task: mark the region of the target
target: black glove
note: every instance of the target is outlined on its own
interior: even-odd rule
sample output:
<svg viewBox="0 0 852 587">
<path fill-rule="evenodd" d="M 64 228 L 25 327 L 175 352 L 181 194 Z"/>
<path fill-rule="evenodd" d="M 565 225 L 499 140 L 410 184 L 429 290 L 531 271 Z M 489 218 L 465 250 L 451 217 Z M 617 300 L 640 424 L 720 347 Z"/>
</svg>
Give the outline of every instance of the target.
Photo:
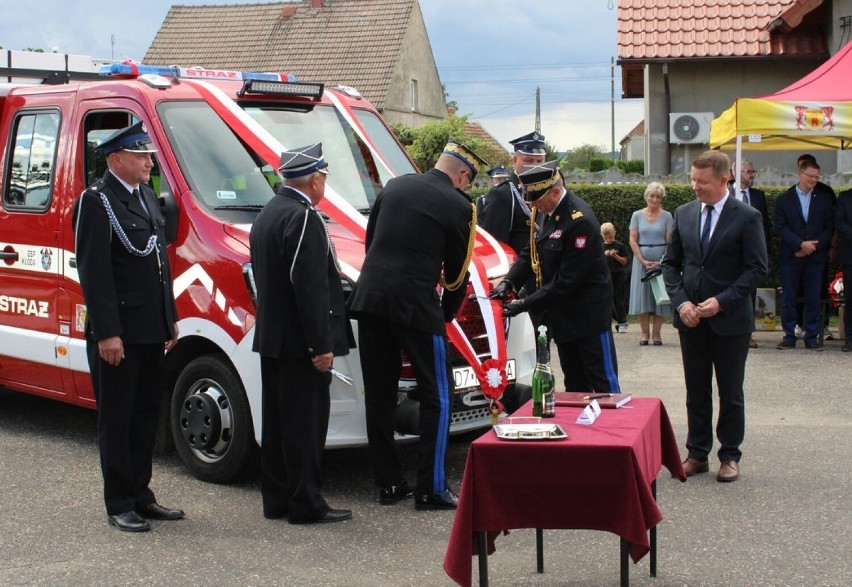
<svg viewBox="0 0 852 587">
<path fill-rule="evenodd" d="M 510 302 L 503 304 L 503 317 L 513 317 L 519 314 L 527 311 L 527 305 L 525 299 L 517 299 Z"/>
<path fill-rule="evenodd" d="M 503 280 L 493 289 L 489 296 L 489 299 L 496 299 L 505 300 L 513 290 L 512 284 L 507 280 Z"/>
</svg>

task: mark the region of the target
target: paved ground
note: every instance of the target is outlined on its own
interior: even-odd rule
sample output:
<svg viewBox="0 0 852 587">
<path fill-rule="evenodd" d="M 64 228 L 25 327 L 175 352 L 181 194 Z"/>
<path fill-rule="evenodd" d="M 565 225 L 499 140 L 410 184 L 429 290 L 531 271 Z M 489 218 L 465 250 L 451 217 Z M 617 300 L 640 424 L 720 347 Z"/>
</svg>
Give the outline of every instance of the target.
<svg viewBox="0 0 852 587">
<path fill-rule="evenodd" d="M 187 475 L 174 455 L 156 460 L 154 486 L 162 503 L 186 508 L 189 518 L 180 522 L 155 522 L 152 533 L 127 535 L 107 527 L 102 509 L 93 412 L 18 394 L 0 393 L 0 585 L 253 585 L 370 587 L 451 585 L 441 566 L 453 513 L 415 511 L 410 503 L 384 508 L 375 504 L 365 450 L 328 451 L 326 458 L 326 494 L 332 506 L 353 508 L 354 521 L 310 528 L 262 519 L 256 477 L 229 487 L 204 484 Z M 659 577 L 649 579 L 647 558 L 630 569 L 633 586 L 852 586 L 852 511 L 849 506 L 852 472 L 845 455 L 852 441 L 852 408 L 848 401 L 852 355 L 840 353 L 840 341 L 828 341 L 826 352 L 776 351 L 777 333 L 757 333 L 761 347 L 750 354 L 747 372 L 747 429 L 741 481 L 720 485 L 713 475 L 701 475 L 681 485 L 662 471 L 658 483 L 658 497 L 666 517 L 660 527 Z M 497 540 L 498 551 L 489 561 L 492 586 L 602 586 L 618 584 L 618 539 L 614 535 L 588 531 L 546 532 L 546 574 L 535 574 L 533 530 L 519 530 Z M 682 447 L 685 434 L 682 369 L 676 333 L 666 326 L 663 347 L 639 347 L 637 325 L 616 336 L 623 389 L 634 394 L 662 396 Z M 450 456 L 450 477 L 458 488 L 469 438 L 453 440 Z M 413 466 L 411 447 L 404 449 Z"/>
</svg>

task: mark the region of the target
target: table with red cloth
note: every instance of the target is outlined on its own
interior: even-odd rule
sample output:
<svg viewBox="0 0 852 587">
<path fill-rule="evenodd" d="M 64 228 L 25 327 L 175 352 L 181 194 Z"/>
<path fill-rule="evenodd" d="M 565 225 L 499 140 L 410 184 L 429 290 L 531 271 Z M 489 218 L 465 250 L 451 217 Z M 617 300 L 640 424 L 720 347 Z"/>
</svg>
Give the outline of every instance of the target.
<svg viewBox="0 0 852 587">
<path fill-rule="evenodd" d="M 651 488 L 663 464 L 680 481 L 686 481 L 674 433 L 661 399 L 634 397 L 627 407 L 603 410 L 593 425 L 583 425 L 575 423 L 583 408 L 557 407 L 556 417 L 542 421 L 559 424 L 568 434 L 567 440 L 500 440 L 492 429 L 471 444 L 465 466 L 459 500 L 444 561 L 444 569 L 451 578 L 461 585 L 471 585 L 472 557 L 477 551 L 477 537 L 486 532 L 488 554 L 495 552 L 494 542 L 500 531 L 523 528 L 550 529 L 592 529 L 616 533 L 629 547 L 629 555 L 635 563 L 648 553 L 651 547 L 648 532 L 664 518 Z M 531 415 L 531 406 L 529 402 L 513 414 L 513 418 Z"/>
</svg>

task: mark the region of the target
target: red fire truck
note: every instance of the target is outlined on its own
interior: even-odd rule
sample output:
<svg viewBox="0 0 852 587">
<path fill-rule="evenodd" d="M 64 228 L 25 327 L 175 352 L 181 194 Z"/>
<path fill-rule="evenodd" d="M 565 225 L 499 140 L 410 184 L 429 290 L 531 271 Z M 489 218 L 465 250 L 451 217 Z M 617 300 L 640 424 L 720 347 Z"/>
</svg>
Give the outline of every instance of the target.
<svg viewBox="0 0 852 587">
<path fill-rule="evenodd" d="M 146 66 L 133 63 L 104 65 L 98 73 L 0 63 L 0 191 L 0 386 L 95 409 L 82 332 L 86 311 L 76 268 L 71 206 L 87 185 L 104 175 L 105 161 L 95 147 L 115 130 L 144 120 L 157 150 L 151 182 L 165 212 L 181 338 L 167 356 L 169 398 L 164 404 L 160 445 L 174 444 L 187 468 L 200 479 L 224 483 L 241 475 L 260 439 L 260 360 L 251 350 L 255 317 L 248 237 L 253 218 L 274 193 L 281 151 L 320 140 L 332 168 L 322 209 L 343 267 L 340 277 L 346 291 L 351 291 L 363 261 L 366 218 L 380 189 L 390 177 L 417 171 L 374 107 L 350 88 L 295 81 L 290 75 Z M 527 318 L 505 321 L 487 298 L 491 283 L 506 273 L 512 256 L 482 229 L 478 231 L 468 298 L 456 322 L 449 326 L 456 387 L 452 430 L 456 432 L 490 425 L 490 399 L 482 392 L 507 387 L 507 394 L 528 383 L 535 363 L 534 334 Z M 366 444 L 363 386 L 357 350 L 334 362 L 337 370 L 355 379 L 351 386 L 334 378 L 327 445 L 331 448 Z M 400 435 L 417 434 L 416 384 L 409 371 L 401 380 L 397 428 Z M 7 58 L 33 59 L 33 55 L 7 51 Z"/>
</svg>

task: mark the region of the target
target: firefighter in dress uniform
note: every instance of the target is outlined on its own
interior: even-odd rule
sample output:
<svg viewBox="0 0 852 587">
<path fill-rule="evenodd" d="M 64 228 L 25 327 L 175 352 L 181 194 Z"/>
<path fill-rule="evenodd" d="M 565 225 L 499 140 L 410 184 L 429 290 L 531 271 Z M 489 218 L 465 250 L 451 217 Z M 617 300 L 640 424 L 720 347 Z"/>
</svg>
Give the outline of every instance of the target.
<svg viewBox="0 0 852 587">
<path fill-rule="evenodd" d="M 519 175 L 525 199 L 532 204 L 534 224 L 540 218 L 541 227 L 530 230 L 529 244 L 512 265 L 506 277 L 494 290 L 492 297 L 506 300 L 511 291 L 534 276 L 535 287 L 524 298 L 505 303 L 503 315 L 511 317 L 528 310 L 534 323 L 544 323 L 548 328 L 548 335 L 555 341 L 564 376 L 566 390 L 620 393 L 615 348 L 610 326 L 613 294 L 611 279 L 604 255 L 600 226 L 593 212 L 584 201 L 566 189 L 555 160 L 540 165 L 526 167 Z"/>
<path fill-rule="evenodd" d="M 469 264 L 475 240 L 475 209 L 470 199 L 462 190 L 469 186 L 484 161 L 463 145 L 451 140 L 445 147 L 434 168 L 422 174 L 412 174 L 391 179 L 378 197 L 369 217 L 366 240 L 366 256 L 349 308 L 358 319 L 360 355 L 364 378 L 368 442 L 380 503 L 387 505 L 415 495 L 415 509 L 454 509 L 458 499 L 446 484 L 445 463 L 454 390 L 453 376 L 447 355 L 445 323 L 453 320 L 466 292 Z M 417 481 L 415 491 L 402 479 L 400 458 L 394 437 L 394 414 L 397 403 L 401 368 L 401 349 L 408 355 L 416 377 L 420 411 Z M 440 281 L 443 297 L 436 289 Z"/>
<path fill-rule="evenodd" d="M 264 518 L 272 519 L 287 518 L 290 524 L 332 523 L 351 519 L 352 511 L 331 508 L 321 494 L 322 484 L 321 467 L 330 413 L 330 382 L 333 357 L 349 354 L 349 340 L 342 288 L 333 245 L 326 231 L 324 221 L 315 207 L 323 199 L 328 168 L 320 143 L 282 153 L 279 169 L 285 181 L 257 217 L 250 233 L 250 252 L 257 293 L 257 319 L 252 350 L 260 354 L 262 385 L 261 485 Z"/>
<path fill-rule="evenodd" d="M 153 164 L 151 153 L 156 153 L 144 124 L 140 122 L 115 132 L 98 147 L 106 156 L 108 169 L 102 178 L 87 189 L 78 200 L 74 213 L 77 266 L 87 310 L 85 329 L 88 361 L 98 410 L 98 441 L 108 522 L 122 531 L 139 532 L 151 529 L 147 519 L 175 520 L 184 517 L 184 511 L 160 506 L 149 486 L 152 472 L 152 457 L 161 402 L 166 389 L 164 352 L 175 346 L 178 335 L 177 315 L 164 233 L 165 223 L 155 194 L 147 184 Z"/>
<path fill-rule="evenodd" d="M 513 170 L 504 181 L 493 187 L 482 198 L 481 215 L 478 219 L 479 225 L 490 233 L 500 242 L 510 246 L 518 255 L 529 242 L 531 211 L 529 204 L 522 196 L 517 174 L 521 172 L 525 166 L 542 164 L 545 159 L 545 137 L 539 133 L 533 132 L 509 142 L 515 147 L 512 159 Z"/>
</svg>

